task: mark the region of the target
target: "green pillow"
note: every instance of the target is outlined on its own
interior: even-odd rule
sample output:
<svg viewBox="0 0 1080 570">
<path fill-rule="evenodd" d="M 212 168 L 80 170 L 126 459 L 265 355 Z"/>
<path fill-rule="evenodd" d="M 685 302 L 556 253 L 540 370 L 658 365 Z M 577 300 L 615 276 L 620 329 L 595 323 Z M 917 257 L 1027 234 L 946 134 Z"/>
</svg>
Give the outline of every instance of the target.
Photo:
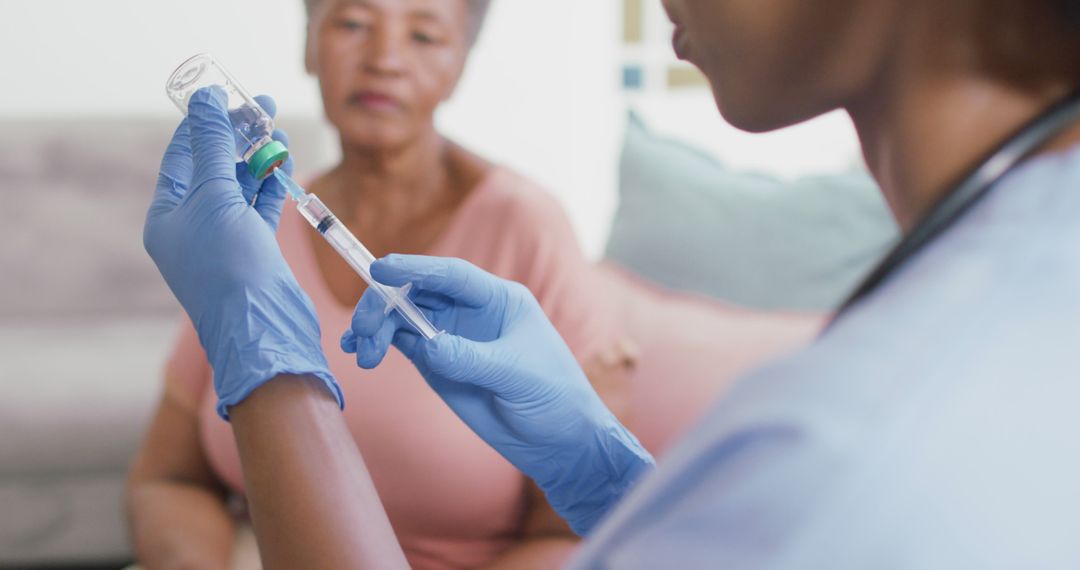
<svg viewBox="0 0 1080 570">
<path fill-rule="evenodd" d="M 788 182 L 768 176 L 733 172 L 702 151 L 652 135 L 637 117 L 631 114 L 620 165 L 620 202 L 605 257 L 648 279 L 674 289 L 695 292 L 756 309 L 829 310 L 837 306 L 898 238 L 898 229 L 873 180 L 865 173 L 810 177 Z"/>
</svg>

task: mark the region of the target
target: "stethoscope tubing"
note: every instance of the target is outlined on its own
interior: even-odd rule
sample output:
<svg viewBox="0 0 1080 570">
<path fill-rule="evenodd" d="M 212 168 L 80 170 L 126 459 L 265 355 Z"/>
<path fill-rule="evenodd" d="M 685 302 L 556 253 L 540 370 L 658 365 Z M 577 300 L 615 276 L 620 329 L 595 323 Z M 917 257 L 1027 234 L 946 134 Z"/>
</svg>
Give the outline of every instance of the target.
<svg viewBox="0 0 1080 570">
<path fill-rule="evenodd" d="M 1080 120 L 1080 89 L 1054 105 L 1021 127 L 962 176 L 922 219 L 889 253 L 861 283 L 839 308 L 826 330 L 830 328 L 853 307 L 880 288 L 887 280 L 895 275 L 924 248 L 952 227 L 977 204 L 990 193 L 998 183 L 1034 153 L 1066 129 Z"/>
</svg>

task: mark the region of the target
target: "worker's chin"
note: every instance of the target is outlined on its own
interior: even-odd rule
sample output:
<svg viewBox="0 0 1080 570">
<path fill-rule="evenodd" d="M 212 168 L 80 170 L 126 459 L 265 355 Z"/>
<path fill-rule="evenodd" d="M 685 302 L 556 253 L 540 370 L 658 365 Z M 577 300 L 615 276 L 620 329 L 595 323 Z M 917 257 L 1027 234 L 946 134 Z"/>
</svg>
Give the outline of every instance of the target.
<svg viewBox="0 0 1080 570">
<path fill-rule="evenodd" d="M 752 106 L 726 105 L 717 100 L 716 106 L 724 120 L 740 130 L 749 133 L 769 133 L 813 119 L 821 113 L 798 113 Z"/>
<path fill-rule="evenodd" d="M 718 110 L 726 122 L 741 130 L 753 133 L 767 132 L 780 127 L 766 107 L 759 102 L 749 102 L 746 98 L 732 93 L 714 84 L 713 89 L 714 97 Z"/>
<path fill-rule="evenodd" d="M 713 91 L 718 110 L 726 122 L 739 129 L 751 133 L 765 133 L 785 128 L 804 122 L 822 114 L 824 110 L 816 110 L 790 101 L 757 96 L 750 94 L 724 92 L 714 86 Z"/>
</svg>

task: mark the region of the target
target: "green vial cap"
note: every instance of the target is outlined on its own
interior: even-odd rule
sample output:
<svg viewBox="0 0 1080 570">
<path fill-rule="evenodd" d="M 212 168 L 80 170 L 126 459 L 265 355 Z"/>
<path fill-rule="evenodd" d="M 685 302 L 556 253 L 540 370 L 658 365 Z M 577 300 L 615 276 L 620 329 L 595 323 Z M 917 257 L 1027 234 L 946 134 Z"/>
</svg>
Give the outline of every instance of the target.
<svg viewBox="0 0 1080 570">
<path fill-rule="evenodd" d="M 278 141 L 273 141 L 260 148 L 248 161 L 249 172 L 257 179 L 261 180 L 270 175 L 274 169 L 282 165 L 288 158 L 289 152 L 285 145 Z"/>
</svg>

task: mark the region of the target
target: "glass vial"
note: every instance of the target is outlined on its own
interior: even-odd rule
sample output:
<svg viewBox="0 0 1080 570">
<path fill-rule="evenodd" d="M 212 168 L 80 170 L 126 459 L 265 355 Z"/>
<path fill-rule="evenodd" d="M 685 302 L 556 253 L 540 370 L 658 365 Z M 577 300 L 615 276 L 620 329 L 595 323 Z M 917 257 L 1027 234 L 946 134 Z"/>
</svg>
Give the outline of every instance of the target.
<svg viewBox="0 0 1080 570">
<path fill-rule="evenodd" d="M 234 132 L 238 160 L 246 163 L 252 175 L 260 180 L 270 175 L 274 169 L 284 163 L 288 156 L 288 150 L 283 144 L 271 138 L 274 128 L 274 121 L 269 115 L 226 69 L 209 54 L 199 54 L 187 60 L 176 69 L 166 82 L 166 91 L 170 100 L 186 115 L 191 96 L 199 89 L 213 85 L 221 86 L 228 95 L 228 111 Z"/>
</svg>

